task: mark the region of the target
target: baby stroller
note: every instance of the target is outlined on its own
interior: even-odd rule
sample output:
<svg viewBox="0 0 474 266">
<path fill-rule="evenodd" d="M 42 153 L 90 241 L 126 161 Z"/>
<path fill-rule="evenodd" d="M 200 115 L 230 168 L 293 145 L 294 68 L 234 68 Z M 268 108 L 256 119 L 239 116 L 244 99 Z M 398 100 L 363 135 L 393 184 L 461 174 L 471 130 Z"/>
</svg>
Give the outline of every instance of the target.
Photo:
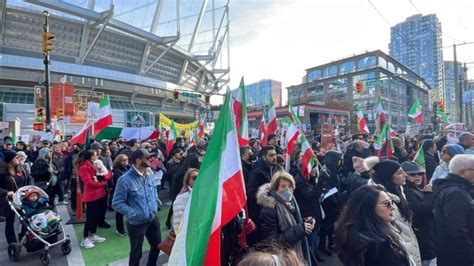
<svg viewBox="0 0 474 266">
<path fill-rule="evenodd" d="M 40 195 L 48 200 L 48 196 L 41 188 L 34 186 L 26 186 L 18 189 L 18 191 L 13 195 L 12 200 L 8 201 L 11 209 L 19 219 L 22 226 L 19 236 L 19 243 L 11 243 L 8 247 L 8 253 L 10 261 L 16 261 L 19 259 L 21 248 L 24 246 L 27 252 L 33 252 L 43 249 L 40 256 L 41 263 L 44 265 L 48 265 L 51 259 L 49 252 L 49 249 L 60 244 L 64 255 L 68 255 L 71 251 L 70 236 L 64 234 L 64 229 L 59 216 L 49 207 L 43 208 L 28 215 L 23 210 L 23 205 L 22 201 L 27 191 L 34 188 Z M 53 217 L 53 219 L 49 219 L 49 217 Z"/>
</svg>

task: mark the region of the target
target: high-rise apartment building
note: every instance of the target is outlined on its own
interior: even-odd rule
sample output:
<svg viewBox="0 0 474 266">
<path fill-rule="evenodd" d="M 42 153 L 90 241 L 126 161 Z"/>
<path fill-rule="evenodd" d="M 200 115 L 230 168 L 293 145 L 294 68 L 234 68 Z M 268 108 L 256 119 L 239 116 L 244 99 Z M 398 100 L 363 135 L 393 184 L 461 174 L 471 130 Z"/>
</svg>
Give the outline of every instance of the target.
<svg viewBox="0 0 474 266">
<path fill-rule="evenodd" d="M 446 95 L 443 84 L 443 66 L 442 43 L 442 38 L 441 23 L 435 14 L 423 16 L 419 14 L 407 18 L 405 21 L 391 27 L 391 40 L 389 46 L 389 54 L 395 59 L 400 62 L 425 79 L 432 89 L 438 89 L 440 98 L 444 99 Z"/>
<path fill-rule="evenodd" d="M 454 121 L 456 117 L 457 112 L 457 104 L 459 104 L 459 97 L 456 93 L 454 83 L 455 78 L 454 75 L 454 61 L 444 61 L 444 74 L 445 72 L 444 79 L 445 95 L 446 111 L 449 117 Z M 457 69 L 459 86 L 463 86 L 465 78 L 466 78 L 465 74 L 464 69 L 461 63 L 457 63 Z"/>
</svg>

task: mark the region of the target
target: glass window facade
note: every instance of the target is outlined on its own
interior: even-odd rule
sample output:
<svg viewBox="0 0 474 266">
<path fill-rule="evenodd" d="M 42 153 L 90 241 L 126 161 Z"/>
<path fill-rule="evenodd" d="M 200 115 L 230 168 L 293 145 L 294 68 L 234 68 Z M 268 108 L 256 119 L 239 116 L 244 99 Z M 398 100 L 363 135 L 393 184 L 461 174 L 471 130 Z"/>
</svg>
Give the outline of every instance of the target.
<svg viewBox="0 0 474 266">
<path fill-rule="evenodd" d="M 346 99 L 348 84 L 348 79 L 346 78 L 343 78 L 339 79 L 335 79 L 328 82 L 328 93 L 327 97 L 331 99 L 339 100 L 343 100 Z"/>
<path fill-rule="evenodd" d="M 349 73 L 355 71 L 355 63 L 353 61 L 349 61 L 344 63 L 339 66 L 339 75 Z"/>
<path fill-rule="evenodd" d="M 359 60 L 357 64 L 357 68 L 358 70 L 362 70 L 374 67 L 376 66 L 376 57 L 374 56 L 368 56 L 364 58 Z"/>
<path fill-rule="evenodd" d="M 320 79 L 322 77 L 322 73 L 321 70 L 311 70 L 313 71 L 309 71 L 307 75 L 307 80 L 308 82 L 316 79 Z"/>
<path fill-rule="evenodd" d="M 375 95 L 375 84 L 371 84 L 367 85 L 367 81 L 373 80 L 377 77 L 376 76 L 375 72 L 369 72 L 365 74 L 357 75 L 353 76 L 352 81 L 352 93 L 353 99 L 356 99 L 370 97 L 374 97 Z M 356 90 L 356 83 L 361 81 L 364 85 L 364 90 L 362 94 L 358 94 Z"/>
<path fill-rule="evenodd" d="M 331 66 L 326 68 L 325 68 L 323 72 L 323 77 L 332 77 L 337 75 L 337 70 L 338 70 L 337 66 Z"/>
<path fill-rule="evenodd" d="M 308 87 L 307 90 L 307 96 L 309 101 L 324 101 L 324 84 L 322 83 L 317 83 L 316 85 Z"/>
</svg>

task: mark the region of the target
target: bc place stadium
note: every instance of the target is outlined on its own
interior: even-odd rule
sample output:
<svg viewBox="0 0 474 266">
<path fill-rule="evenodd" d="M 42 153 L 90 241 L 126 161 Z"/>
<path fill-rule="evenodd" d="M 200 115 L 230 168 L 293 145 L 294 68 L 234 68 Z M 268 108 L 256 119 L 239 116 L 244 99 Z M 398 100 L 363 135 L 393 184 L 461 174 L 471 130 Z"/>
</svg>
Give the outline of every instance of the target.
<svg viewBox="0 0 474 266">
<path fill-rule="evenodd" d="M 183 123 L 192 121 L 209 110 L 209 98 L 229 83 L 229 1 L 190 1 L 168 0 L 135 1 L 119 0 L 70 0 L 66 1 L 48 0 L 34 1 L 0 0 L 0 118 L 4 121 L 15 121 L 21 134 L 33 133 L 39 99 L 44 98 L 45 70 L 43 50 L 43 37 L 45 18 L 44 11 L 48 12 L 49 33 L 52 34 L 49 70 L 51 117 L 53 128 L 61 128 L 64 135 L 71 135 L 80 130 L 86 121 L 88 102 L 99 102 L 105 95 L 109 96 L 114 126 L 123 127 L 133 126 L 133 117 L 142 117 L 141 127 L 158 127 L 160 113 L 168 117 Z"/>
</svg>

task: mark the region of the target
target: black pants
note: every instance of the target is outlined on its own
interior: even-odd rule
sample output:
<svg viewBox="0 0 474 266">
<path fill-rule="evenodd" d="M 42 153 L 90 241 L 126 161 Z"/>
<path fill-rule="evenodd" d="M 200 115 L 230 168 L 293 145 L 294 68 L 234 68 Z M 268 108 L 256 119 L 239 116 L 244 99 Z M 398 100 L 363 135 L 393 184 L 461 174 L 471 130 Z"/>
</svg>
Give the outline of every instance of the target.
<svg viewBox="0 0 474 266">
<path fill-rule="evenodd" d="M 124 215 L 116 211 L 115 214 L 116 226 L 116 230 L 119 232 L 124 232 Z"/>
<path fill-rule="evenodd" d="M 6 220 L 5 229 L 5 235 L 8 244 L 17 242 L 17 239 L 15 233 L 15 229 L 14 225 L 15 221 L 15 213 L 9 208 L 5 210 L 5 216 Z"/>
<path fill-rule="evenodd" d="M 138 266 L 142 255 L 142 247 L 145 235 L 150 246 L 150 249 L 148 257 L 147 265 L 156 265 L 159 254 L 158 244 L 161 242 L 161 238 L 160 225 L 158 219 L 153 219 L 147 223 L 136 225 L 132 225 L 128 223 L 127 224 L 128 233 L 131 247 L 129 259 L 129 266 Z"/>
<path fill-rule="evenodd" d="M 49 202 L 48 202 L 50 206 L 54 207 L 55 205 L 55 198 L 57 194 L 59 197 L 60 191 L 59 182 L 62 182 L 58 180 L 56 184 L 53 186 L 49 185 L 45 192 L 47 193 L 49 198 Z M 64 201 L 64 198 L 63 199 Z"/>
<path fill-rule="evenodd" d="M 92 234 L 95 234 L 97 229 L 98 224 L 102 222 L 102 213 L 106 207 L 107 200 L 106 196 L 103 197 L 97 200 L 91 202 L 87 202 L 86 215 L 86 222 L 84 228 L 83 236 L 85 238 Z"/>
<path fill-rule="evenodd" d="M 76 210 L 77 200 L 77 178 L 71 178 L 70 181 L 70 204 L 71 210 L 75 211 Z"/>
</svg>

